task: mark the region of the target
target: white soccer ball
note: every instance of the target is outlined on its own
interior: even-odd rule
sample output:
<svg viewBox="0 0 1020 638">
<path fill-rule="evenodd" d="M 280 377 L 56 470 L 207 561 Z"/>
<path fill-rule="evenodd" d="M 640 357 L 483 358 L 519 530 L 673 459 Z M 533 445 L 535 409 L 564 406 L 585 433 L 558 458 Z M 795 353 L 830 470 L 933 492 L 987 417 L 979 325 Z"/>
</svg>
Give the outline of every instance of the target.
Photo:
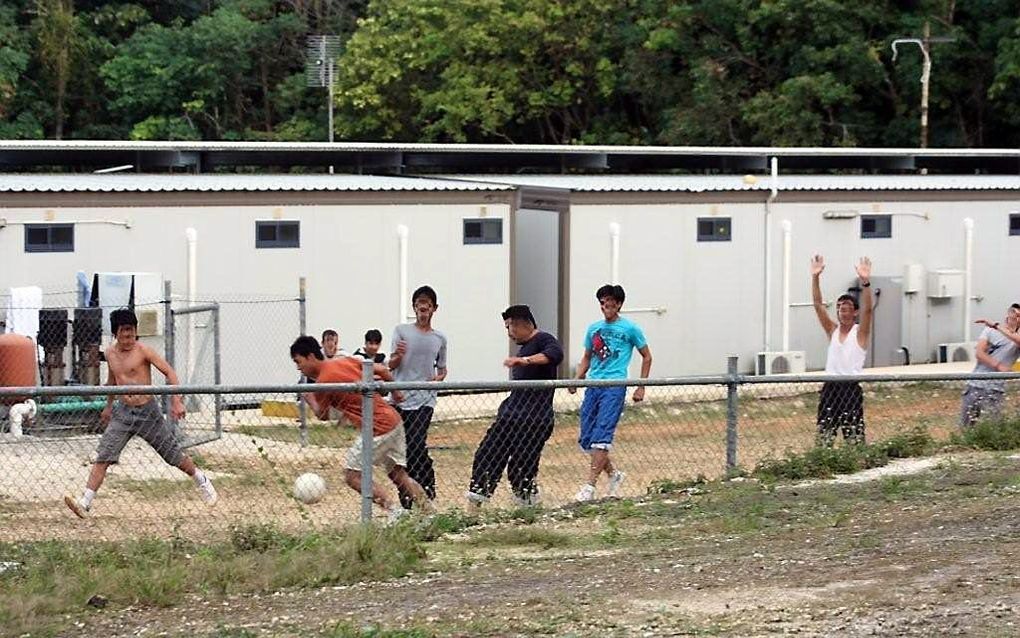
<svg viewBox="0 0 1020 638">
<path fill-rule="evenodd" d="M 306 504 L 312 504 L 320 501 L 325 494 L 327 488 L 325 480 L 317 474 L 313 473 L 304 473 L 295 479 L 293 490 L 293 496 L 298 500 Z"/>
</svg>

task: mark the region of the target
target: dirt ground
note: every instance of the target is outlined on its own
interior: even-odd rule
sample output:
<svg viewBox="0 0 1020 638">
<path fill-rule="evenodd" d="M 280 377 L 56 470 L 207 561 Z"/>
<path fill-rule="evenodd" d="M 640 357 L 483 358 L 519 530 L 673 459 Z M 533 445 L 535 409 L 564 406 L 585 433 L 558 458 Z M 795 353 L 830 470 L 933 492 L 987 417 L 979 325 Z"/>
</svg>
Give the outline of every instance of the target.
<svg viewBox="0 0 1020 638">
<path fill-rule="evenodd" d="M 705 490 L 549 511 L 533 523 L 471 529 L 428 544 L 425 569 L 396 581 L 222 598 L 195 597 L 173 609 L 125 609 L 94 612 L 73 620 L 73 634 L 117 636 L 530 636 L 534 635 L 615 636 L 764 636 L 777 634 L 871 636 L 1004 636 L 1020 634 L 1020 506 L 1020 457 L 970 453 L 919 463 L 853 482 L 818 482 L 768 489 L 752 481 L 708 485 Z"/>
<path fill-rule="evenodd" d="M 214 509 L 205 508 L 187 477 L 162 462 L 141 440 L 133 440 L 108 478 L 87 521 L 73 519 L 62 503 L 63 494 L 81 494 L 99 435 L 47 439 L 34 437 L 0 442 L 0 539 L 116 539 L 154 534 L 204 538 L 226 531 L 230 525 L 270 521 L 285 528 L 357 521 L 360 498 L 341 483 L 344 452 L 356 434 L 353 429 L 320 424 L 313 427 L 309 446 L 301 447 L 294 420 L 265 418 L 255 410 L 224 414 L 225 436 L 189 450 L 213 478 L 222 498 Z M 653 401 L 627 407 L 617 433 L 614 460 L 628 474 L 622 492 L 626 497 L 641 497 L 655 481 L 721 476 L 725 470 L 726 406 L 719 387 L 658 388 Z M 738 464 L 751 469 L 761 459 L 811 447 L 815 434 L 816 389 L 815 385 L 743 387 L 740 399 Z M 866 393 L 869 440 L 879 440 L 920 424 L 940 439 L 956 429 L 960 384 L 926 382 L 899 386 L 874 384 Z M 452 397 L 430 431 L 430 445 L 436 466 L 439 510 L 462 506 L 476 447 L 490 423 L 490 418 L 457 418 L 462 414 L 481 414 L 495 405 L 493 396 Z M 559 397 L 556 428 L 543 453 L 540 477 L 544 505 L 555 507 L 570 503 L 587 472 L 587 458 L 576 448 L 578 397 Z M 331 487 L 322 502 L 305 508 L 289 496 L 293 479 L 305 471 L 319 472 Z M 503 481 L 491 507 L 510 506 L 509 491 Z M 190 422 L 191 435 L 207 434 L 208 424 L 194 417 Z"/>
</svg>

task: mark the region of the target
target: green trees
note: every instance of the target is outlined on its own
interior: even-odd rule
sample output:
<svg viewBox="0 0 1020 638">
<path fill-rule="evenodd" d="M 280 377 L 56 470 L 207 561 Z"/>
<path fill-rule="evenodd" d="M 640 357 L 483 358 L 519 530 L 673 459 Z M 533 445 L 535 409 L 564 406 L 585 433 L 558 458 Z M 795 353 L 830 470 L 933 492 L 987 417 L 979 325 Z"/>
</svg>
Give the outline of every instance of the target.
<svg viewBox="0 0 1020 638">
<path fill-rule="evenodd" d="M 948 0 L 609 0 L 210 0 L 116 2 L 56 0 L 8 0 L 0 10 L 0 137 L 83 137 L 87 138 L 321 140 L 326 139 L 325 92 L 304 87 L 303 50 L 306 33 L 339 33 L 346 45 L 337 65 L 336 139 L 473 142 L 719 145 L 834 145 L 913 146 L 918 143 L 920 54 L 910 48 L 893 64 L 889 45 L 894 37 L 918 37 L 926 21 L 934 35 L 951 36 L 956 41 L 932 46 L 931 146 L 1016 146 L 1020 129 L 1020 25 L 1012 0 L 959 3 Z"/>
</svg>

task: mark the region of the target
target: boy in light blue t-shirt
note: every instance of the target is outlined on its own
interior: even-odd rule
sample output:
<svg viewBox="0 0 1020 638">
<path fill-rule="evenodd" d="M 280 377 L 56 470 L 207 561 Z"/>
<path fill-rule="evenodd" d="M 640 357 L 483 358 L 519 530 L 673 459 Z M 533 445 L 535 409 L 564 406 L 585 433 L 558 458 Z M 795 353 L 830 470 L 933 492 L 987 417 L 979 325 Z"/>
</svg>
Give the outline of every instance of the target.
<svg viewBox="0 0 1020 638">
<path fill-rule="evenodd" d="M 577 368 L 576 379 L 626 379 L 633 350 L 637 349 L 642 358 L 640 378 L 648 378 L 653 359 L 643 333 L 637 325 L 619 314 L 626 296 L 622 286 L 605 284 L 595 292 L 605 319 L 591 324 L 586 331 L 583 356 Z M 626 398 L 626 386 L 613 387 L 590 387 L 586 389 L 582 404 L 579 443 L 583 451 L 591 455 L 589 478 L 575 497 L 579 501 L 591 501 L 595 496 L 597 479 L 604 471 L 609 478 L 608 496 L 617 497 L 625 474 L 614 467 L 609 455 L 615 432 Z M 644 400 L 645 388 L 640 386 L 634 390 L 633 401 L 638 402 Z M 569 393 L 575 393 L 577 388 L 570 388 Z"/>
</svg>

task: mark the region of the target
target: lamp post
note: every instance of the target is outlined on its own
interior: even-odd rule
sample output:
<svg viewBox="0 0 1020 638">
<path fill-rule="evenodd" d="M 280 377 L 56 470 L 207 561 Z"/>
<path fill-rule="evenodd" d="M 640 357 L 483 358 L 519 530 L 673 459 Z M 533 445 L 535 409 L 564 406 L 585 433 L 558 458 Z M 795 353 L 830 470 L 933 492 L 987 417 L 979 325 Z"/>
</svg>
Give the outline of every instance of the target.
<svg viewBox="0 0 1020 638">
<path fill-rule="evenodd" d="M 926 21 L 924 25 L 924 31 L 923 38 L 905 38 L 895 39 L 891 44 L 893 55 L 892 61 L 896 61 L 898 52 L 897 45 L 916 44 L 921 51 L 923 58 L 922 74 L 920 79 L 922 87 L 921 98 L 921 115 L 920 148 L 928 148 L 928 120 L 929 98 L 929 87 L 932 68 L 932 62 L 930 54 L 930 47 L 931 43 L 951 42 L 956 39 L 945 37 L 930 38 L 930 24 Z"/>
</svg>

